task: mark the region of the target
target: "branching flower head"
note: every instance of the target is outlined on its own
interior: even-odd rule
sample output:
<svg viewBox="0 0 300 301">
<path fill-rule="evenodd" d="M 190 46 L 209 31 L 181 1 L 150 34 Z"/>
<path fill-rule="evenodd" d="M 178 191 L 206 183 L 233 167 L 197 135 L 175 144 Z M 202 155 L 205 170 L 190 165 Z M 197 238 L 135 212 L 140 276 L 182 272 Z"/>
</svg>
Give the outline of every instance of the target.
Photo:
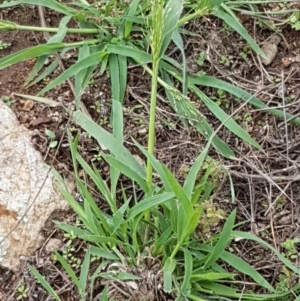
<svg viewBox="0 0 300 301">
<path fill-rule="evenodd" d="M 1 19 L 0 24 L 0 32 L 4 32 L 16 30 L 17 29 L 17 25 L 14 23 L 7 21 L 2 21 Z"/>
</svg>

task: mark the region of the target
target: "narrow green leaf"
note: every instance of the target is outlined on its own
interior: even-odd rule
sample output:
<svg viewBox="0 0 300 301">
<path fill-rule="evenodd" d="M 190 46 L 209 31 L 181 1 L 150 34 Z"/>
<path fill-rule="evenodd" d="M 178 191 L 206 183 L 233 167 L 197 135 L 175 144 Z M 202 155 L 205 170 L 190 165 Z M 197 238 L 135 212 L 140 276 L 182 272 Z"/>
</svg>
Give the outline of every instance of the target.
<svg viewBox="0 0 300 301">
<path fill-rule="evenodd" d="M 87 218 L 84 211 L 83 210 L 80 204 L 76 201 L 74 199 L 70 193 L 64 189 L 59 186 L 58 187 L 58 188 L 61 193 L 65 199 L 69 204 L 72 208 L 84 222 Z"/>
<path fill-rule="evenodd" d="M 222 123 L 226 121 L 225 126 L 226 127 L 233 133 L 240 138 L 249 144 L 255 147 L 259 150 L 263 152 L 263 150 L 259 144 L 251 138 L 247 131 L 246 131 L 232 119 L 233 118 L 228 119 L 228 115 L 222 110 L 220 106 L 219 106 L 208 97 L 206 95 L 193 85 L 191 85 L 191 87 L 193 91 L 204 103 L 208 108 Z"/>
<path fill-rule="evenodd" d="M 150 155 L 148 151 L 136 141 L 134 140 L 135 145 L 136 145 L 145 156 L 148 160 L 149 159 L 154 169 L 158 172 L 159 176 L 163 183 L 166 191 L 169 192 L 173 191 L 168 178 L 165 172 L 162 164 L 152 155 Z"/>
<path fill-rule="evenodd" d="M 182 13 L 184 0 L 169 0 L 166 5 L 164 9 L 164 18 L 162 32 L 163 39 L 161 48 L 160 57 L 162 57 L 167 49 L 171 40 L 173 33 L 174 30 L 176 29 L 177 23 Z"/>
<path fill-rule="evenodd" d="M 35 277 L 38 281 L 51 296 L 57 301 L 62 301 L 54 290 L 41 274 L 33 267 L 30 265 L 28 265 L 28 267 L 31 272 Z"/>
<path fill-rule="evenodd" d="M 118 244 L 122 244 L 122 242 L 121 241 L 116 239 L 112 237 L 103 236 L 91 235 L 78 235 L 79 238 L 89 242 L 100 244 L 104 244 L 104 245 L 108 244 L 113 247 L 117 245 Z"/>
<path fill-rule="evenodd" d="M 220 8 L 220 9 L 215 10 L 215 15 L 219 18 L 223 20 L 232 28 L 237 32 L 247 41 L 249 46 L 258 54 L 264 57 L 266 56 L 254 40 L 243 26 L 238 20 L 237 18 L 234 18 Z M 222 5 L 223 7 L 227 7 L 223 4 Z"/>
<path fill-rule="evenodd" d="M 56 52 L 65 48 L 65 44 L 63 43 L 53 43 L 49 44 L 44 44 L 27 48 L 11 54 L 0 59 L 0 70 L 1 70 L 14 64 L 34 58 L 38 57 L 42 55 L 51 54 Z"/>
<path fill-rule="evenodd" d="M 194 212 L 193 207 L 190 200 L 187 196 L 184 190 L 176 179 L 174 175 L 167 167 L 163 166 L 164 171 L 168 178 L 170 184 L 172 188 L 172 190 L 176 196 L 178 200 L 182 205 L 184 211 L 188 219 L 192 216 Z"/>
<path fill-rule="evenodd" d="M 86 200 L 88 199 L 86 197 L 84 201 L 84 205 L 85 213 L 87 218 L 85 222 L 85 225 L 86 227 L 92 234 L 97 235 L 104 235 L 103 231 L 98 231 L 98 229 L 95 223 L 95 218 L 93 213 L 91 209 L 90 203 Z"/>
<path fill-rule="evenodd" d="M 102 178 L 99 173 L 97 174 L 90 166 L 80 155 L 77 151 L 76 156 L 76 158 L 80 164 L 90 177 L 93 181 L 104 197 L 107 202 L 108 202 L 110 206 L 112 211 L 115 212 L 116 208 L 116 206 L 113 201 L 111 197 L 110 192 L 105 182 Z"/>
<path fill-rule="evenodd" d="M 111 116 L 113 128 L 113 134 L 114 138 L 122 144 L 123 144 L 123 109 L 120 101 L 113 98 L 112 103 L 113 107 L 112 108 L 112 112 Z M 112 165 L 110 165 L 111 190 L 111 194 L 113 199 L 115 199 L 118 182 L 120 174 L 120 170 Z M 125 167 L 125 171 L 129 169 L 126 165 L 121 162 L 120 161 L 121 165 L 116 162 L 122 169 L 123 166 L 123 171 Z M 141 179 L 140 178 L 137 174 L 139 180 Z"/>
<path fill-rule="evenodd" d="M 61 13 L 65 15 L 75 16 L 79 13 L 77 11 L 66 6 L 61 3 L 54 0 L 40 1 L 42 0 L 39 0 L 37 3 L 37 0 L 19 0 L 17 1 L 11 1 L 0 4 L 0 8 L 12 7 L 13 6 L 24 4 L 35 5 L 39 5 L 50 8 L 50 9 Z"/>
<path fill-rule="evenodd" d="M 125 164 L 121 161 L 112 156 L 108 155 L 102 154 L 103 157 L 107 163 L 118 171 L 125 175 L 129 178 L 137 182 L 144 192 L 147 192 L 149 189 L 148 185 L 144 178 L 143 178 L 137 173 L 127 165 Z"/>
<path fill-rule="evenodd" d="M 88 249 L 90 250 L 90 254 L 94 256 L 98 256 L 98 257 L 115 261 L 119 261 L 119 257 L 114 254 L 113 253 L 109 251 L 99 247 L 92 246 Z"/>
<path fill-rule="evenodd" d="M 134 17 L 140 0 L 133 0 L 130 4 L 128 12 L 124 17 Z M 129 37 L 132 29 L 133 23 L 134 22 L 129 21 L 125 19 L 124 18 L 125 23 L 124 28 L 124 38 L 127 40 Z"/>
<path fill-rule="evenodd" d="M 219 238 L 219 239 L 213 250 L 205 263 L 203 269 L 207 269 L 208 268 L 220 258 L 225 249 L 229 242 L 235 219 L 236 211 L 234 210 L 227 219 L 224 226 Z"/>
<path fill-rule="evenodd" d="M 81 292 L 80 285 L 79 281 L 75 273 L 71 267 L 67 262 L 59 253 L 55 251 L 55 253 L 54 251 L 56 257 L 59 262 L 63 267 L 66 272 L 78 289 L 81 295 L 82 295 L 83 292 Z"/>
<path fill-rule="evenodd" d="M 189 218 L 187 223 L 185 226 L 182 237 L 180 239 L 179 244 L 182 245 L 188 237 L 189 236 L 193 233 L 198 225 L 201 214 L 202 214 L 203 208 L 202 206 L 198 206 L 191 217 Z"/>
<path fill-rule="evenodd" d="M 80 293 L 82 296 L 85 292 L 88 281 L 88 277 L 90 264 L 90 254 L 89 250 L 87 250 L 82 264 L 81 267 L 80 272 L 79 283 Z"/>
<path fill-rule="evenodd" d="M 88 68 L 83 68 L 75 74 L 75 97 L 77 100 L 80 96 L 82 90 L 83 92 L 85 82 L 84 81 L 86 75 L 87 69 Z M 83 45 L 83 46 L 79 48 L 78 55 L 78 62 L 90 56 L 90 47 L 86 44 Z M 79 102 L 76 107 L 76 110 L 80 109 L 79 108 Z"/>
<path fill-rule="evenodd" d="M 257 271 L 246 262 L 237 256 L 228 252 L 224 251 L 222 255 L 221 254 L 221 259 L 222 259 L 232 266 L 234 268 L 244 274 L 249 276 L 258 284 L 264 287 L 270 291 L 275 293 L 276 291 L 268 282 L 265 278 L 260 275 Z"/>
<path fill-rule="evenodd" d="M 32 101 L 36 101 L 42 103 L 43 103 L 51 107 L 55 107 L 60 105 L 59 103 L 50 99 L 44 98 L 45 97 L 40 97 L 29 95 L 14 93 L 14 95 L 24 98 L 34 100 Z"/>
<path fill-rule="evenodd" d="M 174 198 L 174 194 L 172 193 L 167 192 L 165 193 L 164 193 L 146 198 L 141 201 L 135 205 L 130 209 L 128 214 L 127 221 L 129 221 L 141 213 L 150 209 L 151 208 L 164 203 Z"/>
<path fill-rule="evenodd" d="M 242 239 L 246 239 L 254 241 L 266 247 L 273 252 L 274 252 L 277 257 L 282 261 L 285 266 L 297 274 L 300 275 L 300 269 L 299 269 L 294 265 L 279 252 L 269 244 L 260 238 L 256 236 L 249 233 L 238 231 L 233 231 L 232 234 L 235 238 L 240 240 Z"/>
<path fill-rule="evenodd" d="M 194 274 L 194 272 L 191 276 L 191 280 L 193 281 L 198 280 L 204 280 L 213 281 L 225 279 L 229 279 L 233 280 L 236 275 L 235 274 L 223 273 L 217 273 L 209 272 L 211 273 L 206 273 Z"/>
<path fill-rule="evenodd" d="M 178 29 L 177 29 L 175 30 L 174 30 L 172 38 L 173 41 L 180 51 L 182 56 L 182 91 L 183 95 L 187 95 L 188 87 L 187 67 L 187 65 L 185 51 L 183 41 Z"/>
<path fill-rule="evenodd" d="M 109 57 L 109 68 L 111 87 L 112 95 L 114 100 L 121 102 L 120 95 L 120 79 L 119 64 L 117 55 L 113 54 L 110 54 Z"/>
<path fill-rule="evenodd" d="M 181 288 L 181 295 L 182 293 L 184 297 L 188 295 L 189 295 L 191 288 L 191 279 L 193 267 L 193 258 L 189 250 L 185 249 L 184 250 L 184 277 L 183 282 Z"/>
<path fill-rule="evenodd" d="M 112 134 L 109 133 L 80 111 L 76 111 L 73 115 L 74 118 L 77 123 L 92 136 L 97 140 L 98 140 L 100 145 L 104 145 L 108 149 L 109 149 L 114 156 L 119 160 L 125 163 L 141 177 L 144 178 L 146 177 L 144 168 L 140 165 L 132 155 L 118 140 L 114 138 Z"/>
<path fill-rule="evenodd" d="M 175 271 L 176 264 L 176 260 L 169 257 L 168 257 L 164 265 L 163 270 L 164 287 L 164 291 L 167 292 L 171 292 L 172 290 L 172 280 L 173 282 L 172 276 L 174 269 Z"/>
<path fill-rule="evenodd" d="M 52 89 L 58 85 L 59 85 L 82 70 L 82 69 L 99 64 L 106 55 L 106 53 L 102 51 L 93 54 L 72 65 L 71 67 L 66 70 L 56 78 L 48 85 L 37 94 L 41 95 Z"/>
<path fill-rule="evenodd" d="M 196 159 L 191 168 L 185 181 L 184 186 L 183 188 L 188 198 L 191 198 L 195 185 L 196 181 L 199 171 L 200 170 L 207 155 L 209 147 L 205 147 L 205 148 L 199 155 Z"/>
<path fill-rule="evenodd" d="M 119 55 L 118 58 L 119 67 L 119 71 L 120 81 L 119 79 L 120 85 L 120 93 L 118 101 L 119 100 L 122 104 L 124 101 L 125 95 L 127 83 L 127 72 L 128 68 L 127 67 L 127 58 L 128 57 Z"/>
<path fill-rule="evenodd" d="M 246 101 L 250 104 L 259 109 L 266 109 L 266 113 L 267 112 L 283 119 L 285 115 L 283 111 L 275 109 L 272 109 L 267 106 L 260 100 L 244 90 L 228 83 L 210 76 L 205 75 L 203 76 L 189 77 L 189 83 L 196 84 L 194 85 L 199 85 L 221 89 L 230 93 L 241 99 Z M 298 125 L 300 125 L 300 118 L 292 115 L 286 112 L 286 119 L 291 119 L 291 123 Z"/>
<path fill-rule="evenodd" d="M 55 224 L 64 231 L 70 234 L 74 235 L 78 237 L 82 235 L 89 235 L 90 233 L 89 231 L 85 230 L 83 230 L 75 226 L 74 226 L 64 223 L 57 221 L 54 220 L 53 223 Z"/>
<path fill-rule="evenodd" d="M 117 45 L 113 44 L 109 44 L 108 46 L 107 44 L 107 52 L 125 56 L 140 60 L 144 62 L 151 62 L 152 59 L 150 54 L 132 47 Z"/>
<path fill-rule="evenodd" d="M 66 27 L 71 18 L 70 16 L 66 16 L 61 19 L 58 30 L 58 32 L 54 35 L 48 40 L 47 44 L 58 42 L 62 42 L 67 32 L 67 27 Z M 43 67 L 48 57 L 48 55 L 43 55 L 38 58 L 36 63 L 33 69 L 30 73 L 25 82 L 24 85 L 27 86 L 30 81 L 34 78 Z M 54 65 L 58 66 L 58 63 Z"/>
</svg>

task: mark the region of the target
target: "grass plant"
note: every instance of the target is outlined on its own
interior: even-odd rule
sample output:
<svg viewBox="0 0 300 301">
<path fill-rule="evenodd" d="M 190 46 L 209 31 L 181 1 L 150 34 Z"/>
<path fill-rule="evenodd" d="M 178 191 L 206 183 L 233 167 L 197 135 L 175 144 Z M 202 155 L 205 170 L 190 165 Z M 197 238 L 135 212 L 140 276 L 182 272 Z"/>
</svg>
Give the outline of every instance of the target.
<svg viewBox="0 0 300 301">
<path fill-rule="evenodd" d="M 187 72 L 181 27 L 191 20 L 210 13 L 223 20 L 246 40 L 252 50 L 258 54 L 263 55 L 258 46 L 235 16 L 227 1 L 215 0 L 211 1 L 155 0 L 132 0 L 128 6 L 122 1 L 104 2 L 99 7 L 98 2 L 91 4 L 84 0 L 79 0 L 70 5 L 51 0 L 40 0 L 39 4 L 64 15 L 58 28 L 31 28 L 4 21 L 0 22 L 1 31 L 22 30 L 48 31 L 55 34 L 48 43 L 23 50 L 0 59 L 0 69 L 36 57 L 37 63 L 25 84 L 30 85 L 41 71 L 45 61 L 50 54 L 76 48 L 79 54 L 76 62 L 44 88 L 35 99 L 48 102 L 41 96 L 70 78 L 75 77 L 76 109 L 72 117 L 82 129 L 106 148 L 108 152 L 101 152 L 100 157 L 110 165 L 109 186 L 94 165 L 89 165 L 78 151 L 79 136 L 68 135 L 77 186 L 84 202 L 79 204 L 65 187 L 63 179 L 54 172 L 60 183 L 59 190 L 76 213 L 80 224 L 72 225 L 55 221 L 57 225 L 68 234 L 84 241 L 86 245 L 85 255 L 79 273 L 56 251 L 55 256 L 78 290 L 79 297 L 85 301 L 93 299 L 93 289 L 96 279 L 101 279 L 104 288 L 99 300 L 112 300 L 122 293 L 126 296 L 147 300 L 155 300 L 168 294 L 177 300 L 207 300 L 211 297 L 224 298 L 232 300 L 287 300 L 300 290 L 297 284 L 291 291 L 279 293 L 267 280 L 245 261 L 228 251 L 228 247 L 233 240 L 240 239 L 251 240 L 271 250 L 288 269 L 300 276 L 300 270 L 270 245 L 253 235 L 235 230 L 235 210 L 229 214 L 222 229 L 208 240 L 198 235 L 200 221 L 203 215 L 204 203 L 212 199 L 215 183 L 212 179 L 215 170 L 213 163 L 204 169 L 202 168 L 211 145 L 221 154 L 229 159 L 235 154 L 226 143 L 220 139 L 201 113 L 186 95 L 188 91 L 193 92 L 228 129 L 241 139 L 262 151 L 257 142 L 224 111 L 200 90 L 201 86 L 214 87 L 233 94 L 243 101 L 259 108 L 268 108 L 265 104 L 245 91 L 227 83 L 208 76 L 190 76 Z M 186 126 L 192 126 L 204 136 L 208 142 L 187 173 L 185 181 L 182 185 L 170 170 L 155 158 L 155 120 L 157 92 L 158 86 L 163 87 L 172 107 Z M 123 103 L 127 82 L 128 67 L 132 64 L 138 64 L 152 77 L 147 151 L 138 141 L 133 142 L 147 160 L 146 168 L 141 165 L 124 145 Z M 101 74 L 108 73 L 111 81 L 112 95 L 112 133 L 107 131 L 79 110 L 79 101 L 93 73 L 99 65 Z M 79 167 L 84 170 L 108 205 L 109 211 L 101 210 L 84 183 L 78 176 Z M 236 272 L 248 276 L 257 287 L 263 288 L 268 294 L 255 294 L 247 289 L 242 291 L 234 282 Z M 38 271 L 30 265 L 30 270 L 41 284 L 55 300 L 61 301 L 60 297 Z M 75 43 L 62 43 L 67 33 L 91 34 L 94 38 Z M 165 54 L 172 41 L 182 54 L 182 64 Z M 36 5 L 36 0 L 19 0 L 2 3 L 0 8 L 22 5 Z M 120 195 L 116 189 L 122 187 L 121 174 L 132 180 L 132 192 L 122 188 Z M 69 29 L 66 25 L 71 18 L 78 22 L 78 29 Z M 273 109 L 268 112 L 282 118 L 283 111 Z M 153 181 L 153 169 L 157 173 L 160 182 Z M 139 289 L 146 281 L 148 285 L 146 292 Z M 292 121 L 300 125 L 300 119 L 296 116 Z M 174 82 L 180 82 L 182 89 L 177 89 Z M 137 197 L 138 189 L 142 191 L 142 198 Z M 96 268 L 91 275 L 90 269 L 92 265 Z M 48 69 L 48 76 L 55 69 Z M 235 272 L 228 272 L 229 265 Z M 139 38 L 135 38 L 134 33 L 139 33 Z"/>
</svg>

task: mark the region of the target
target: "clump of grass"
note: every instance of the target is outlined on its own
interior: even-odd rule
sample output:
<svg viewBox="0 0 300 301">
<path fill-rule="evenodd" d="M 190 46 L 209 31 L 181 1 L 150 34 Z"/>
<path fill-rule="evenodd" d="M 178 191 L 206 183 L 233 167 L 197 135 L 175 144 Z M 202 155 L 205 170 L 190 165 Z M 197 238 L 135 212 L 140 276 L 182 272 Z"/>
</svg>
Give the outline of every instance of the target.
<svg viewBox="0 0 300 301">
<path fill-rule="evenodd" d="M 207 202 L 212 196 L 216 183 L 207 180 L 215 175 L 215 168 L 202 168 L 211 144 L 227 158 L 234 156 L 232 150 L 222 141 L 187 96 L 188 90 L 193 92 L 229 130 L 248 143 L 261 150 L 259 145 L 227 114 L 199 89 L 200 85 L 220 88 L 259 108 L 266 108 L 264 104 L 244 91 L 226 83 L 204 75 L 191 77 L 187 74 L 183 41 L 179 27 L 194 18 L 210 12 L 222 19 L 244 36 L 253 50 L 260 54 L 260 49 L 239 23 L 228 6 L 220 0 L 190 2 L 187 7 L 190 13 L 181 16 L 185 4 L 183 0 L 152 0 L 148 15 L 148 1 L 133 0 L 122 16 L 105 14 L 83 1 L 78 2 L 79 11 L 53 0 L 39 3 L 66 15 L 57 29 L 42 29 L 56 34 L 49 43 L 30 48 L 0 59 L 0 69 L 33 57 L 40 57 L 27 83 L 31 82 L 40 71 L 44 61 L 50 54 L 76 47 L 79 53 L 77 62 L 46 86 L 39 94 L 45 93 L 71 77 L 75 78 L 75 96 L 77 109 L 80 98 L 97 66 L 101 65 L 100 73 L 109 72 L 112 86 L 112 134 L 78 110 L 74 114 L 74 121 L 110 152 L 99 152 L 96 160 L 104 160 L 110 165 L 110 185 L 105 181 L 95 166 L 91 166 L 83 159 L 78 151 L 79 135 L 73 137 L 69 132 L 69 140 L 77 185 L 84 203 L 79 204 L 65 188 L 63 180 L 54 172 L 60 182 L 59 189 L 78 216 L 81 226 L 55 222 L 66 233 L 84 241 L 88 246 L 78 275 L 67 260 L 56 251 L 55 256 L 77 288 L 81 300 L 88 300 L 87 293 L 92 299 L 95 280 L 100 278 L 106 287 L 99 298 L 104 301 L 110 298 L 142 298 L 153 300 L 170 295 L 177 300 L 203 300 L 209 295 L 242 300 L 271 300 L 277 298 L 288 298 L 292 292 L 278 293 L 267 280 L 243 260 L 226 250 L 233 239 L 247 239 L 252 240 L 272 250 L 289 269 L 299 275 L 300 271 L 268 244 L 251 234 L 234 231 L 235 211 L 229 214 L 222 230 L 209 240 L 196 238 L 195 234 L 203 225 L 203 213 L 212 217 L 224 218 L 224 214 L 215 208 L 207 210 Z M 195 127 L 209 141 L 186 174 L 183 186 L 165 165 L 161 164 L 154 156 L 155 140 L 155 115 L 158 84 L 164 88 L 171 105 L 185 124 Z M 123 112 L 122 107 L 127 81 L 127 66 L 133 61 L 139 63 L 152 77 L 147 151 L 135 141 L 136 146 L 147 159 L 147 168 L 143 167 L 123 144 Z M 98 23 L 91 22 L 85 32 L 80 27 L 77 32 L 96 34 L 94 39 L 70 44 L 61 42 L 70 30 L 66 26 L 71 17 L 78 21 L 79 27 L 89 20 L 98 19 Z M 260 295 L 245 291 L 241 292 L 232 282 L 236 275 L 225 270 L 228 264 L 235 270 L 250 277 L 256 285 L 268 290 L 270 294 Z M 78 175 L 78 166 L 84 170 L 109 206 L 110 214 L 101 210 Z M 183 55 L 182 65 L 164 54 L 172 39 Z M 132 192 L 122 189 L 122 204 L 117 203 L 117 187 L 121 187 L 120 174 L 132 180 Z M 62 301 L 55 291 L 34 268 L 29 268 L 47 291 L 56 301 Z M 15 24 L 2 22 L 2 30 L 26 29 Z M 146 33 L 140 42 L 130 38 L 133 31 Z M 0 4 L 4 8 L 22 3 L 32 4 L 31 0 Z M 153 169 L 157 174 L 162 184 L 152 183 Z M 90 270 L 92 259 L 98 265 L 91 275 Z M 182 92 L 175 88 L 175 81 L 182 82 Z M 137 198 L 137 188 L 143 192 L 143 198 Z M 274 115 L 283 116 L 281 111 L 271 110 Z M 149 45 L 152 53 L 147 53 Z M 36 96 L 37 100 L 46 100 Z M 292 120 L 299 123 L 298 118 Z M 293 290 L 299 290 L 298 285 Z"/>
</svg>

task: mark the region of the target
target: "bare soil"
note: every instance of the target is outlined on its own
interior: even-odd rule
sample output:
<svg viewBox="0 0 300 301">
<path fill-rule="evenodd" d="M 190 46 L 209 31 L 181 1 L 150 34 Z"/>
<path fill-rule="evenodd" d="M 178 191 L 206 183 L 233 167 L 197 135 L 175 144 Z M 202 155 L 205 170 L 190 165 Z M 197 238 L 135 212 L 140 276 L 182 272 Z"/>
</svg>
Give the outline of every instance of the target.
<svg viewBox="0 0 300 301">
<path fill-rule="evenodd" d="M 239 229 L 254 233 L 265 240 L 281 252 L 286 252 L 281 245 L 287 240 L 299 237 L 299 219 L 300 187 L 299 158 L 300 134 L 299 127 L 248 105 L 238 114 L 237 120 L 264 149 L 264 154 L 242 142 L 224 128 L 220 137 L 229 144 L 235 152 L 236 160 L 224 160 L 212 149 L 209 155 L 218 159 L 231 175 L 235 191 L 235 201 L 231 202 L 229 180 L 220 173 L 220 185 L 216 194 L 215 205 L 227 213 L 236 208 L 238 213 L 237 221 L 245 222 Z M 225 80 L 254 94 L 270 106 L 282 108 L 294 115 L 299 115 L 300 109 L 299 102 L 300 62 L 294 61 L 286 67 L 285 60 L 297 57 L 300 47 L 300 31 L 292 30 L 288 25 L 283 26 L 277 55 L 269 66 L 264 67 L 240 36 L 225 26 L 221 21 L 214 18 L 204 18 L 189 25 L 189 29 L 199 34 L 201 38 L 186 37 L 186 49 L 189 65 L 189 71 L 195 74 L 200 71 L 205 71 L 209 75 Z M 55 156 L 55 149 L 49 149 L 49 141 L 45 133 L 46 129 L 52 130 L 59 141 L 64 132 L 69 116 L 61 109 L 50 107 L 36 103 L 28 106 L 28 102 L 12 94 L 19 93 L 34 95 L 45 86 L 43 82 L 29 88 L 24 88 L 24 82 L 36 61 L 32 60 L 12 66 L 0 72 L 0 97 L 8 96 L 14 102 L 11 107 L 21 123 L 31 130 L 35 131 L 33 141 L 47 162 L 52 164 L 63 175 L 69 177 L 72 173 L 72 162 L 68 149 L 61 147 Z M 163 162 L 182 180 L 182 166 L 190 166 L 205 144 L 205 139 L 192 129 L 185 129 L 169 107 L 163 93 L 159 93 L 159 100 L 157 118 L 156 154 L 158 159 Z M 130 137 L 136 138 L 141 144 L 146 144 L 146 135 L 150 86 L 150 80 L 139 68 L 130 69 L 124 106 L 127 108 L 124 115 L 126 144 L 135 153 Z M 282 272 L 281 262 L 268 251 L 249 242 L 234 242 L 232 246 L 236 254 L 248 262 L 263 274 L 265 278 L 273 284 L 277 283 Z M 79 300 L 72 285 L 59 267 L 55 265 L 42 248 L 26 262 L 35 266 L 58 291 L 62 300 Z M 28 300 L 48 300 L 47 295 L 30 274 L 24 262 L 24 267 L 16 274 L 0 269 L 0 291 L 4 296 L 4 300 L 16 300 L 18 287 L 23 280 L 30 289 Z M 105 77 L 96 77 L 93 84 L 82 100 L 94 120 L 105 123 L 110 111 L 110 93 L 109 80 Z M 31 32 L 0 33 L 0 41 L 11 44 L 7 49 L 0 50 L 0 57 L 44 42 L 42 35 Z M 39 25 L 40 21 L 37 10 L 21 7 L 0 11 L 3 19 L 29 25 Z M 202 90 L 213 99 L 220 100 L 220 106 L 230 114 L 242 103 L 226 92 L 203 87 Z M 240 19 L 252 37 L 261 45 L 275 33 L 268 29 L 259 27 L 253 18 Z M 94 161 L 104 175 L 107 171 L 107 167 L 96 160 L 98 146 L 95 141 L 86 137 L 80 141 L 83 157 L 89 162 Z M 45 95 L 50 98 L 68 103 L 72 103 L 72 94 L 66 83 Z M 195 96 L 189 95 L 198 104 L 212 126 L 216 129 L 220 123 Z M 49 236 L 63 238 L 61 232 L 54 227 L 47 227 L 44 232 Z M 47 14 L 47 21 L 54 27 L 57 23 L 60 16 Z M 101 107 L 95 107 L 95 97 L 101 90 L 102 96 L 97 100 Z M 72 221 L 72 213 L 67 216 L 56 216 L 56 218 Z M 201 66 L 197 62 L 202 53 L 207 54 Z M 240 274 L 239 279 L 241 283 L 251 281 Z M 91 186 L 92 193 L 101 203 L 101 198 Z M 299 280 L 292 276 L 289 282 L 291 286 Z M 72 59 L 64 61 L 65 67 L 72 64 Z M 180 53 L 175 52 L 173 56 L 180 61 Z M 78 241 L 77 249 L 78 255 L 82 247 Z M 77 128 L 71 120 L 70 127 Z M 285 92 L 282 98 L 282 85 Z M 298 265 L 296 258 L 293 262 Z"/>
</svg>

